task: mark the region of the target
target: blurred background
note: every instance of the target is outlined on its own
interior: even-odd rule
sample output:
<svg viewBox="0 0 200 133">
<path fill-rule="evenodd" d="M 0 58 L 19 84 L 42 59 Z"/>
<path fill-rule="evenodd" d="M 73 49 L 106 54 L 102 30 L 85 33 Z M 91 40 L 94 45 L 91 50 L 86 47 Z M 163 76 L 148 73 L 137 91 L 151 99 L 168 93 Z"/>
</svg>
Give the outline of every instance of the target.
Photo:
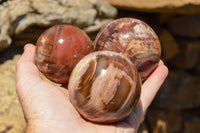
<svg viewBox="0 0 200 133">
<path fill-rule="evenodd" d="M 162 46 L 162 58 L 169 69 L 169 74 L 165 82 L 159 91 L 155 99 L 148 110 L 138 132 L 141 133 L 196 133 L 200 132 L 200 0 L 72 0 L 0 0 L 0 133 L 24 133 L 26 127 L 26 123 L 24 119 L 23 113 L 16 94 L 15 69 L 15 65 L 23 51 L 24 44 L 29 43 L 35 44 L 40 34 L 45 30 L 51 26 L 59 24 L 71 24 L 79 27 L 85 31 L 93 40 L 101 27 L 113 19 L 124 17 L 132 17 L 140 19 L 144 21 L 152 27 L 158 35 Z"/>
</svg>

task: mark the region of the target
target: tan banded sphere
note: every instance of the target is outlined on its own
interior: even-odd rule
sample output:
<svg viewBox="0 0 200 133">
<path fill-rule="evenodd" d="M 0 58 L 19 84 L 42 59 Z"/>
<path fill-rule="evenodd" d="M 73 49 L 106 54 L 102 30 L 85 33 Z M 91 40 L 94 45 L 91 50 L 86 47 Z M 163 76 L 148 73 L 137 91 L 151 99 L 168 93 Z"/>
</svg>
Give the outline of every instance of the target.
<svg viewBox="0 0 200 133">
<path fill-rule="evenodd" d="M 91 53 L 83 58 L 75 67 L 70 77 L 68 89 L 69 89 L 69 93 L 70 99 L 72 103 L 79 113 L 85 118 L 93 122 L 102 123 L 110 123 L 117 122 L 125 118 L 130 115 L 138 103 L 140 95 L 141 89 L 141 81 L 139 75 L 135 66 L 131 62 L 131 61 L 120 54 L 114 52 L 108 51 L 99 51 L 97 52 Z"/>
</svg>

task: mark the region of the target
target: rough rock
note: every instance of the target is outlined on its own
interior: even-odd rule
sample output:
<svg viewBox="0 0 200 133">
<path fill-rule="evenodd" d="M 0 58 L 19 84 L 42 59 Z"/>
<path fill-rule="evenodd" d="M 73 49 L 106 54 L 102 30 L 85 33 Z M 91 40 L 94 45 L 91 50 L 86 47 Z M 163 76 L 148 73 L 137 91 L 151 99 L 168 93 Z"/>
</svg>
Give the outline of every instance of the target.
<svg viewBox="0 0 200 133">
<path fill-rule="evenodd" d="M 79 27 L 83 29 L 87 32 L 92 32 L 100 29 L 103 25 L 109 21 L 109 19 L 115 17 L 118 11 L 113 7 L 106 3 L 102 0 L 75 0 L 71 1 L 67 0 L 14 0 L 8 0 L 0 5 L 0 50 L 4 49 L 10 45 L 12 40 L 10 36 L 21 33 L 29 27 L 34 25 L 45 26 L 50 26 L 58 24 L 71 24 Z"/>
<path fill-rule="evenodd" d="M 147 112 L 145 121 L 149 124 L 148 127 L 149 125 L 150 132 L 155 133 L 196 133 L 200 131 L 200 108 L 185 110 L 172 111 L 155 108 L 150 107 Z"/>
<path fill-rule="evenodd" d="M 12 59 L 14 60 L 9 60 L 4 63 L 0 65 L 0 98 L 0 133 L 23 133 L 25 130 L 26 124 L 22 110 L 16 93 L 15 70 L 15 65 L 18 60 L 20 56 L 18 55 L 17 55 Z"/>
<path fill-rule="evenodd" d="M 183 133 L 196 133 L 200 131 L 200 110 L 197 111 L 199 111 L 198 113 L 190 112 L 184 114 L 184 122 L 183 126 L 184 130 Z"/>
<path fill-rule="evenodd" d="M 200 127 L 199 124 L 200 126 L 200 121 L 194 121 L 192 122 L 186 122 L 184 125 L 185 129 L 183 133 L 196 133 L 200 131 Z"/>
<path fill-rule="evenodd" d="M 149 129 L 147 124 L 144 120 L 140 125 L 138 130 L 137 133 L 150 133 L 149 130 Z"/>
<path fill-rule="evenodd" d="M 183 14 L 196 14 L 200 13 L 200 1 L 196 0 L 104 0 L 111 4 L 119 8 L 133 10 L 147 12 L 165 13 Z"/>
<path fill-rule="evenodd" d="M 199 63 L 197 65 L 196 69 L 198 74 L 200 75 L 200 60 Z"/>
<path fill-rule="evenodd" d="M 200 41 L 192 41 L 183 40 L 179 41 L 180 52 L 170 61 L 171 64 L 176 67 L 182 69 L 191 69 L 195 67 L 196 67 L 197 64 L 200 60 Z"/>
<path fill-rule="evenodd" d="M 189 38 L 196 38 L 200 37 L 200 15 L 182 15 L 184 16 L 179 16 L 175 17 L 170 21 L 168 25 L 169 25 L 170 30 L 175 34 L 181 36 Z"/>
<path fill-rule="evenodd" d="M 147 112 L 146 117 L 146 121 L 148 122 L 152 133 L 175 133 L 180 131 L 182 127 L 181 122 L 182 121 L 181 114 L 179 111 L 172 111 L 162 110 L 150 108 Z"/>
<path fill-rule="evenodd" d="M 176 41 L 172 35 L 166 30 L 164 30 L 159 36 L 161 44 L 161 47 L 162 51 L 163 59 L 167 61 L 171 59 L 177 55 L 180 51 L 179 47 Z"/>
<path fill-rule="evenodd" d="M 162 25 L 163 25 L 170 22 L 176 15 L 174 14 L 159 14 L 159 24 Z"/>
<path fill-rule="evenodd" d="M 177 110 L 181 110 L 195 108 L 200 107 L 200 76 L 198 75 L 194 75 L 184 71 L 178 70 L 175 71 L 171 70 L 165 82 L 160 89 L 157 95 L 152 104 L 152 106 L 156 108 L 160 108 L 168 110 L 173 110 L 171 111 Z"/>
</svg>

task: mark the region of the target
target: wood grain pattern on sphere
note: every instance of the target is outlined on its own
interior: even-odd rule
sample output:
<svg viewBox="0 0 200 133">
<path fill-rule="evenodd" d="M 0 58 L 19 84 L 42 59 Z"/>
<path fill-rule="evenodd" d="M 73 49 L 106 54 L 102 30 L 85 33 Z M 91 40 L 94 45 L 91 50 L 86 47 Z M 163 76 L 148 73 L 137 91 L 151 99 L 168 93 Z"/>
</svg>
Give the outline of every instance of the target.
<svg viewBox="0 0 200 133">
<path fill-rule="evenodd" d="M 81 115 L 85 118 L 91 121 L 101 123 L 110 123 L 119 121 L 127 117 L 133 111 L 137 104 L 139 100 L 141 88 L 141 81 L 136 69 L 136 67 L 132 64 L 130 60 L 119 54 L 114 52 L 108 51 L 99 51 L 90 54 L 86 56 L 77 64 L 72 73 L 70 77 L 68 89 L 69 89 L 69 93 L 70 99 L 72 103 Z"/>
<path fill-rule="evenodd" d="M 72 70 L 79 60 L 83 57 L 89 53 L 93 51 L 92 43 L 89 37 L 82 31 L 78 28 L 74 26 L 68 25 L 58 25 L 50 28 L 41 35 L 38 39 L 37 44 L 36 42 L 35 62 L 38 68 L 45 76 L 51 80 L 56 82 L 59 83 L 67 84 L 69 79 L 69 76 Z"/>
<path fill-rule="evenodd" d="M 146 79 L 150 74 L 157 66 L 160 59 L 161 52 L 160 43 L 158 38 L 156 34 L 152 29 L 152 28 L 145 23 L 137 19 L 131 18 L 122 18 L 113 21 L 107 25 L 100 31 L 95 40 L 95 42 L 94 47 L 95 51 L 99 51 L 103 50 L 114 51 L 119 53 L 127 57 L 134 63 L 138 70 L 142 79 Z"/>
</svg>

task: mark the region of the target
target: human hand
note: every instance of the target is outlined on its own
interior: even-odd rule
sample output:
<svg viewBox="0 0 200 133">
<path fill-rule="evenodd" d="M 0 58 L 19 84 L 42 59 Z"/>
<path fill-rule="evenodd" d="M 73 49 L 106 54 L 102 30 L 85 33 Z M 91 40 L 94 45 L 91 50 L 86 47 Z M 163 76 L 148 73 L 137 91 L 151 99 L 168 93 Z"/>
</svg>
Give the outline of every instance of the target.
<svg viewBox="0 0 200 133">
<path fill-rule="evenodd" d="M 34 58 L 35 46 L 31 44 L 27 44 L 24 48 L 24 52 L 17 64 L 16 67 L 17 93 L 24 112 L 25 117 L 27 121 L 27 133 L 63 133 L 68 132 L 79 133 L 97 133 L 116 133 L 120 132 L 127 133 L 136 133 L 139 126 L 147 109 L 151 103 L 160 87 L 163 83 L 168 74 L 168 70 L 166 66 L 160 60 L 158 67 L 144 83 L 143 82 L 140 100 L 135 110 L 129 117 L 122 121 L 117 123 L 111 124 L 99 124 L 90 122 L 82 118 L 69 101 L 68 90 L 62 87 L 58 87 L 48 83 L 41 78 L 39 71 L 34 63 Z"/>
</svg>

